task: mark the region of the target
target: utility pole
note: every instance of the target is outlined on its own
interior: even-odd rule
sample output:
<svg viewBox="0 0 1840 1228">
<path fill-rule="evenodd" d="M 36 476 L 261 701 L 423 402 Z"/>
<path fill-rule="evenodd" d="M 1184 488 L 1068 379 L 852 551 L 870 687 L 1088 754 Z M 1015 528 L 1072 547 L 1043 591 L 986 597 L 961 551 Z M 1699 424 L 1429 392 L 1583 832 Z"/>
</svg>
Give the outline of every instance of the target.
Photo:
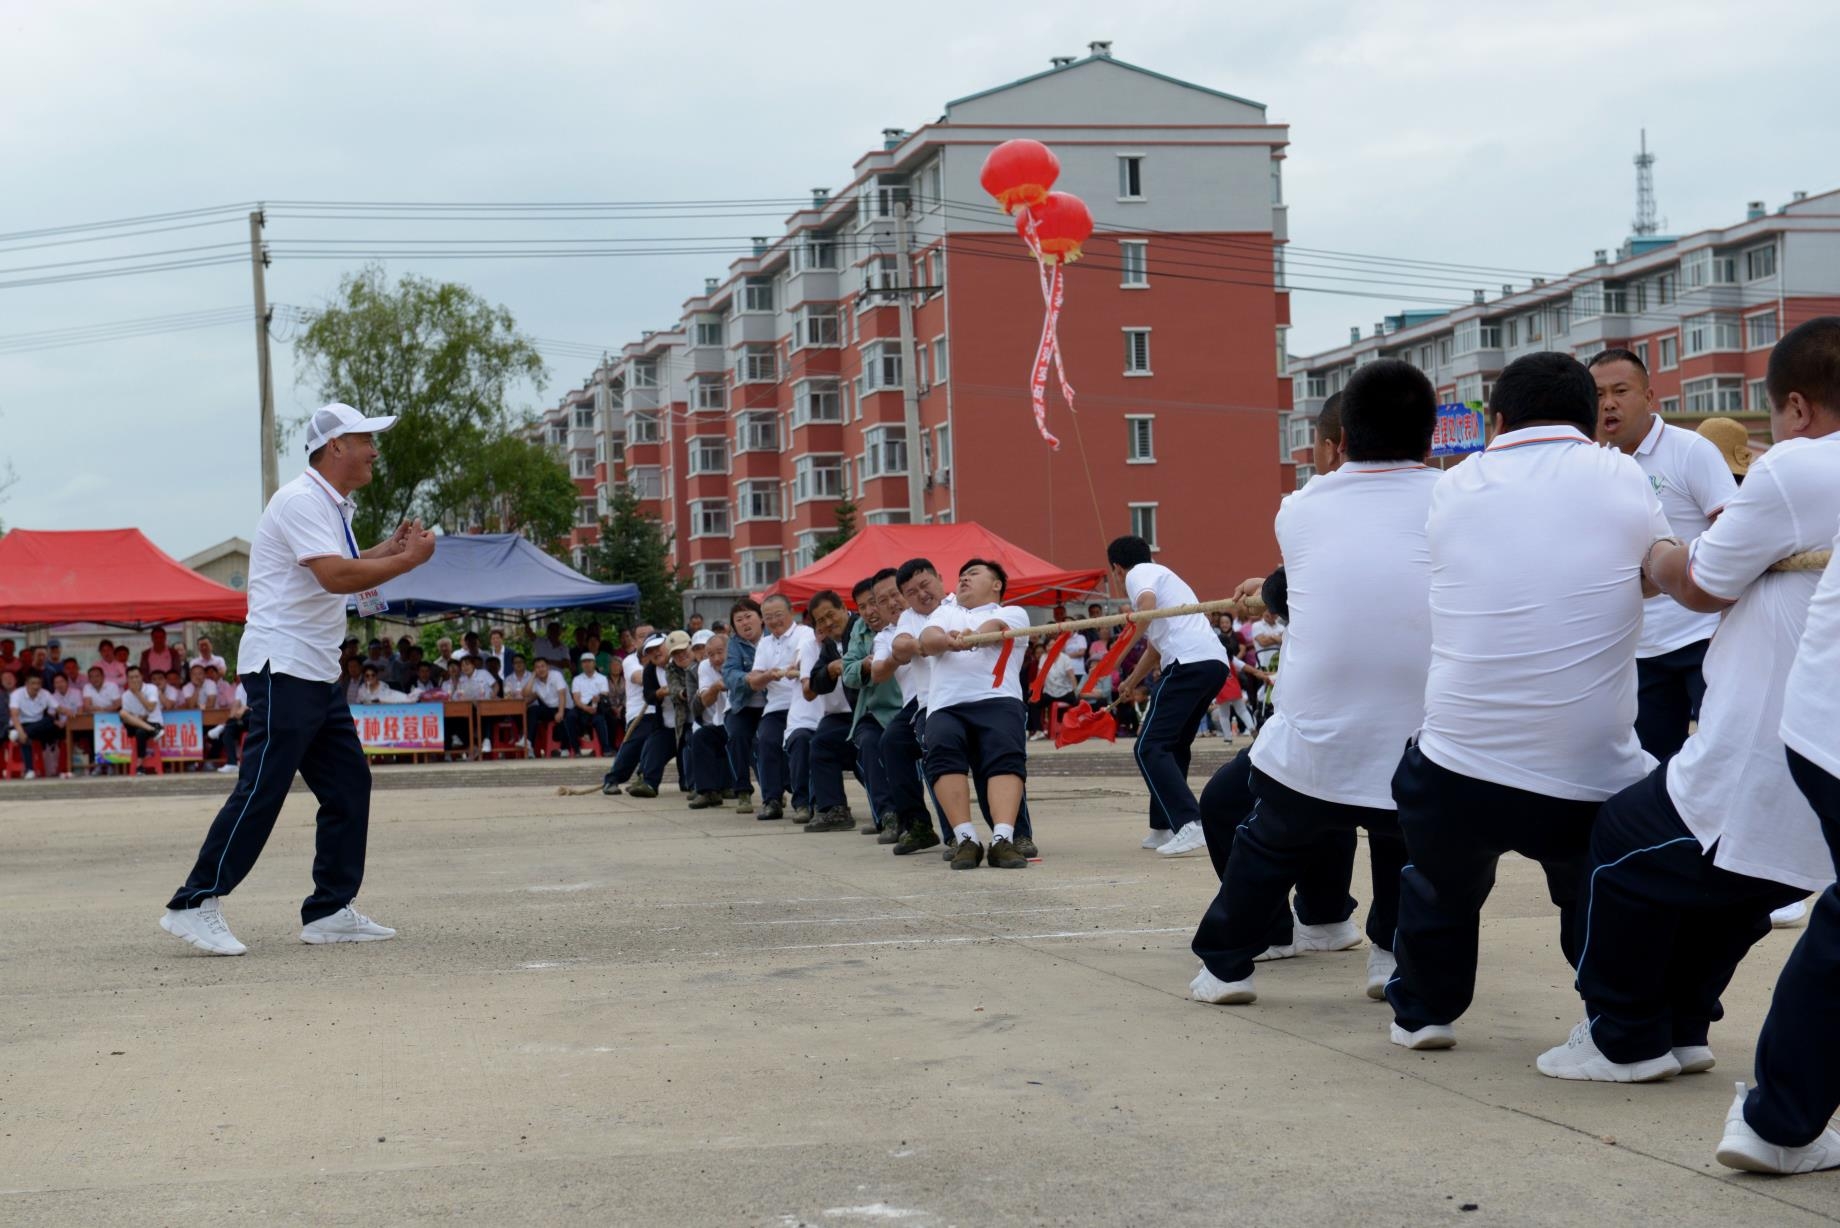
<svg viewBox="0 0 1840 1228">
<path fill-rule="evenodd" d="M 897 285 L 903 287 L 897 291 L 902 365 L 902 386 L 907 452 L 908 496 L 910 523 L 917 525 L 925 523 L 924 487 L 925 477 L 923 459 L 926 454 L 923 441 L 916 377 L 916 344 L 914 327 L 909 201 L 901 200 L 896 218 L 896 241 L 898 260 Z"/>
<path fill-rule="evenodd" d="M 264 214 L 259 209 L 249 214 L 255 326 L 259 382 L 262 501 L 264 509 L 278 488 L 278 447 L 276 433 L 275 408 L 269 344 L 270 313 L 266 298 L 264 271 L 267 259 L 262 242 Z"/>
</svg>

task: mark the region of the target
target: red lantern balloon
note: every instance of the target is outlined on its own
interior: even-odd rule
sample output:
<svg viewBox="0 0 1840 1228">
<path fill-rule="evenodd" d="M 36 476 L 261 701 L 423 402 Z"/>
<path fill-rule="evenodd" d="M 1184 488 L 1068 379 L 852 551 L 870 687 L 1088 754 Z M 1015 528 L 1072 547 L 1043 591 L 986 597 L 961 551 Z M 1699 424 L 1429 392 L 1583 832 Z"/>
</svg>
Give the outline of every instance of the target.
<svg viewBox="0 0 1840 1228">
<path fill-rule="evenodd" d="M 1081 199 L 1071 193 L 1049 192 L 1036 204 L 1028 206 L 1018 219 L 1016 231 L 1027 240 L 1032 221 L 1043 262 L 1051 264 L 1071 262 L 1080 258 L 1083 243 L 1092 233 L 1094 225 L 1090 212 Z"/>
<path fill-rule="evenodd" d="M 980 173 L 980 183 L 998 202 L 1007 213 L 1013 213 L 1018 206 L 1033 206 L 1044 198 L 1058 177 L 1060 169 L 1057 157 L 1044 145 L 1034 140 L 1012 139 L 997 145 L 988 156 Z"/>
</svg>

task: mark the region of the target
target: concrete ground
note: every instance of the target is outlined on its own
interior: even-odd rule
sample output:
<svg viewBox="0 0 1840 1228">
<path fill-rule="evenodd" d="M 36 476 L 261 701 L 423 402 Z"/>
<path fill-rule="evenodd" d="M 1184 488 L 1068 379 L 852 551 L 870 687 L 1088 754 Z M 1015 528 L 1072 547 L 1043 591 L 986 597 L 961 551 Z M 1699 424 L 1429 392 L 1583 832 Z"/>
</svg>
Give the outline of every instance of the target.
<svg viewBox="0 0 1840 1228">
<path fill-rule="evenodd" d="M 1216 886 L 1206 857 L 1169 861 L 1139 850 L 1144 800 L 1124 746 L 1041 753 L 1033 799 L 1045 861 L 1022 872 L 950 873 L 935 855 L 896 859 L 868 839 L 685 809 L 675 791 L 654 801 L 556 796 L 556 781 L 589 779 L 589 764 L 380 769 L 363 909 L 402 932 L 396 942 L 313 948 L 296 941 L 312 850 L 312 798 L 294 794 L 255 873 L 225 908 L 249 955 L 205 958 L 156 928 L 163 901 L 183 876 L 227 777 L 0 785 L 0 1224 L 478 1223 L 700 1225 L 1285 1224 L 1808 1224 L 1840 1221 L 1840 1175 L 1763 1179 L 1720 1169 L 1711 1152 L 1794 933 L 1771 935 L 1741 968 L 1713 1037 L 1719 1070 L 1646 1087 L 1564 1084 L 1537 1076 L 1532 1058 L 1564 1037 L 1579 1013 L 1536 867 L 1510 859 L 1486 914 L 1480 993 L 1452 1052 L 1413 1055 L 1385 1041 L 1386 1008 L 1361 996 L 1362 950 L 1261 965 L 1257 1006 L 1213 1008 L 1186 1000 L 1190 931 Z"/>
</svg>

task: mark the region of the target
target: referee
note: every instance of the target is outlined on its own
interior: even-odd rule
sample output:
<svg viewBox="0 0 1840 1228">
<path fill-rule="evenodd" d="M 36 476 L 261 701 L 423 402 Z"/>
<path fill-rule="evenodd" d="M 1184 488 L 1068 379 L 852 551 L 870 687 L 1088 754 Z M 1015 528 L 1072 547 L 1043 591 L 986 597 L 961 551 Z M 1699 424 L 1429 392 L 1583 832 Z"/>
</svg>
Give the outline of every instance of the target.
<svg viewBox="0 0 1840 1228">
<path fill-rule="evenodd" d="M 319 802 L 313 892 L 303 904 L 301 941 L 314 944 L 390 939 L 396 933 L 351 908 L 362 878 L 369 813 L 370 774 L 339 679 L 339 648 L 346 630 L 346 597 L 356 595 L 359 614 L 369 617 L 387 609 L 376 587 L 422 564 L 432 555 L 436 536 L 417 521 L 403 523 L 385 542 L 360 552 L 351 531 L 352 493 L 370 482 L 379 452 L 374 437 L 395 424 L 396 416 L 367 418 L 350 406 L 334 403 L 315 411 L 307 428 L 308 470 L 274 494 L 261 517 L 251 549 L 248 619 L 236 662 L 248 695 L 247 731 L 238 783 L 213 822 L 186 882 L 172 898 L 160 923 L 164 930 L 211 955 L 242 955 L 246 950 L 224 921 L 220 902 L 250 873 L 269 835 L 298 770 Z"/>
</svg>

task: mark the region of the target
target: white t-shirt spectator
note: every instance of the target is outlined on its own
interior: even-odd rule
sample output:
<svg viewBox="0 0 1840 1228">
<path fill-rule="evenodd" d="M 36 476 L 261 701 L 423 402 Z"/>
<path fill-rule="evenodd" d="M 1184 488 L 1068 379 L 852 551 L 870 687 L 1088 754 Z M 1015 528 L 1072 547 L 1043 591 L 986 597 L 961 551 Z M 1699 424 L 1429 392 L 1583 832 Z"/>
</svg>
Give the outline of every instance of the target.
<svg viewBox="0 0 1840 1228">
<path fill-rule="evenodd" d="M 560 673 L 552 670 L 546 676 L 539 678 L 534 673 L 530 675 L 529 699 L 561 712 L 568 707 L 568 687 Z"/>
<path fill-rule="evenodd" d="M 502 679 L 503 696 L 507 699 L 529 699 L 531 685 L 534 681 L 534 674 L 527 670 L 522 673 L 507 672 Z"/>
<path fill-rule="evenodd" d="M 757 645 L 754 669 L 758 671 L 780 669 L 797 666 L 803 646 L 816 638 L 812 628 L 796 622 L 781 636 L 763 633 Z M 787 729 L 791 729 L 791 711 L 795 699 L 801 695 L 800 681 L 795 678 L 773 680 L 767 687 L 765 713 L 789 712 Z"/>
<path fill-rule="evenodd" d="M 495 681 L 488 672 L 477 668 L 471 676 L 463 674 L 454 687 L 453 694 L 456 699 L 470 701 L 490 700 L 497 698 Z"/>
<path fill-rule="evenodd" d="M 1555 798 L 1598 802 L 1646 775 L 1656 764 L 1636 739 L 1636 648 L 1642 625 L 1641 562 L 1655 539 L 1668 534 L 1667 522 L 1646 477 L 1634 461 L 1616 450 L 1597 447 L 1576 427 L 1561 425 L 1509 430 L 1444 474 L 1433 491 L 1427 529 L 1432 565 L 1432 654 L 1420 751 L 1450 772 Z"/>
<path fill-rule="evenodd" d="M 933 711 L 1001 698 L 1021 699 L 1020 671 L 1023 653 L 1019 647 L 1013 648 L 1001 681 L 993 687 L 993 680 L 1002 645 L 996 644 L 963 651 L 950 651 L 931 658 L 932 668 L 928 710 Z M 1028 628 L 1030 621 L 1026 610 L 993 603 L 968 609 L 955 602 L 942 604 L 927 621 L 926 626 L 948 632 L 956 631 L 974 632 L 993 619 L 1012 629 Z"/>
<path fill-rule="evenodd" d="M 221 674 L 228 670 L 228 664 L 224 658 L 214 653 L 209 656 L 200 655 L 193 658 L 188 664 L 188 669 L 191 664 L 206 667 L 214 665 L 218 668 Z"/>
<path fill-rule="evenodd" d="M 569 684 L 569 690 L 577 706 L 586 708 L 595 703 L 599 698 L 610 694 L 610 685 L 606 676 L 597 672 L 591 676 L 584 671 L 576 674 Z"/>
<path fill-rule="evenodd" d="M 372 704 L 392 704 L 409 702 L 409 696 L 390 687 L 384 683 L 380 681 L 370 684 L 359 684 L 357 704 L 361 705 Z"/>
<path fill-rule="evenodd" d="M 1348 462 L 1283 499 L 1274 525 L 1287 576 L 1290 616 L 1274 715 L 1264 725 L 1252 750 L 1252 764 L 1280 784 L 1311 797 L 1351 806 L 1394 810 L 1390 781 L 1409 737 L 1420 727 L 1431 648 L 1429 600 L 1431 566 L 1425 526 L 1431 497 L 1441 474 L 1419 463 Z"/>
<path fill-rule="evenodd" d="M 1695 431 L 1664 423 L 1658 414 L 1633 457 L 1649 479 L 1674 536 L 1689 544 L 1707 530 L 1712 513 L 1727 504 L 1739 489 L 1717 446 Z M 1654 657 L 1711 637 L 1719 626 L 1720 615 L 1693 612 L 1664 594 L 1645 600 L 1643 629 L 1636 653 L 1638 658 Z"/>
<path fill-rule="evenodd" d="M 185 702 L 185 698 L 180 689 L 170 684 L 166 684 L 160 690 L 163 705 L 174 709 L 189 706 Z"/>
<path fill-rule="evenodd" d="M 1249 642 L 1254 645 L 1259 668 L 1268 671 L 1272 668 L 1273 662 L 1279 658 L 1287 632 L 1286 624 L 1282 621 L 1270 622 L 1260 619 L 1248 625 Z M 1257 643 L 1260 637 L 1271 638 L 1273 642 L 1266 644 Z"/>
<path fill-rule="evenodd" d="M 1840 742 L 1834 735 L 1840 727 L 1840 688 L 1834 684 L 1840 677 L 1840 562 L 1830 562 L 1821 575 L 1807 614 L 1804 632 L 1786 686 L 1780 732 L 1786 745 L 1827 773 L 1840 779 Z M 1840 558 L 1840 536 L 1835 537 L 1830 546 Z"/>
<path fill-rule="evenodd" d="M 71 716 L 80 714 L 83 709 L 83 696 L 79 690 L 67 689 L 60 695 L 54 691 L 54 705 L 62 719 L 67 719 Z"/>
<path fill-rule="evenodd" d="M 9 707 L 22 723 L 36 722 L 54 713 L 56 709 L 55 695 L 50 688 L 40 687 L 36 695 L 31 694 L 25 686 L 20 686 L 10 694 Z"/>
<path fill-rule="evenodd" d="M 1063 652 L 1050 663 L 1043 688 L 1043 694 L 1048 697 L 1060 699 L 1071 698 L 1080 685 L 1081 679 L 1068 657 L 1064 647 Z"/>
<path fill-rule="evenodd" d="M 1211 660 L 1225 662 L 1226 655 L 1215 632 L 1204 615 L 1191 614 L 1156 620 L 1143 625 L 1142 633 L 1150 646 L 1156 649 L 1164 666 Z M 1144 593 L 1152 594 L 1157 609 L 1194 603 L 1198 600 L 1193 589 L 1168 567 L 1154 563 L 1140 563 L 1126 572 L 1125 583 L 1127 595 L 1134 609 Z"/>
<path fill-rule="evenodd" d="M 81 698 L 93 712 L 112 712 L 118 710 L 121 702 L 122 689 L 114 683 L 105 680 L 99 689 L 89 682 L 84 685 Z"/>
<path fill-rule="evenodd" d="M 138 691 L 131 687 L 124 690 L 121 697 L 120 710 L 125 714 L 135 716 L 151 724 L 163 724 L 163 712 L 159 689 L 152 684 L 143 682 Z"/>
<path fill-rule="evenodd" d="M 703 706 L 700 724 L 706 726 L 722 726 L 728 710 L 728 697 L 719 666 L 706 659 L 697 664 L 696 688 L 699 693 L 705 692 L 711 687 L 717 687 L 721 689 L 715 702 Z"/>
<path fill-rule="evenodd" d="M 797 690 L 789 710 L 787 734 L 799 729 L 815 730 L 824 716 L 836 714 L 848 714 L 851 710 L 840 678 L 830 691 L 821 693 L 811 700 L 804 699 L 803 684 L 810 677 L 818 662 L 823 644 L 814 632 L 801 643 L 798 658 L 799 678 L 792 681 Z"/>
<path fill-rule="evenodd" d="M 323 557 L 356 557 L 357 549 L 349 524 L 356 505 L 310 468 L 275 492 L 263 513 L 250 549 L 248 619 L 239 647 L 238 672 L 252 675 L 263 668 L 305 679 L 330 683 L 340 677 L 339 648 L 345 636 L 347 597 L 324 590 L 306 562 Z"/>
<path fill-rule="evenodd" d="M 1086 636 L 1079 632 L 1072 632 L 1063 648 L 1063 657 L 1068 660 L 1070 668 L 1075 676 L 1076 684 L 1083 679 L 1088 669 L 1088 657 L 1090 642 Z"/>
<path fill-rule="evenodd" d="M 179 696 L 184 708 L 203 709 L 216 706 L 216 683 L 207 680 L 201 684 L 185 683 L 180 689 Z"/>
<path fill-rule="evenodd" d="M 1833 865 L 1817 817 L 1789 773 L 1781 735 L 1785 690 L 1821 576 L 1814 572 L 1767 572 L 1769 565 L 1794 553 L 1828 546 L 1830 529 L 1840 518 L 1840 434 L 1814 439 L 1794 438 L 1778 443 L 1757 460 L 1718 520 L 1690 548 L 1690 575 L 1707 594 L 1738 600 L 1724 614 L 1703 666 L 1707 687 L 1696 730 L 1667 768 L 1668 793 L 1686 824 L 1720 868 L 1817 892 L 1833 880 Z M 1835 746 L 1835 727 L 1827 728 L 1826 745 Z M 1840 675 L 1828 675 L 1828 688 L 1840 683 Z"/>
</svg>

